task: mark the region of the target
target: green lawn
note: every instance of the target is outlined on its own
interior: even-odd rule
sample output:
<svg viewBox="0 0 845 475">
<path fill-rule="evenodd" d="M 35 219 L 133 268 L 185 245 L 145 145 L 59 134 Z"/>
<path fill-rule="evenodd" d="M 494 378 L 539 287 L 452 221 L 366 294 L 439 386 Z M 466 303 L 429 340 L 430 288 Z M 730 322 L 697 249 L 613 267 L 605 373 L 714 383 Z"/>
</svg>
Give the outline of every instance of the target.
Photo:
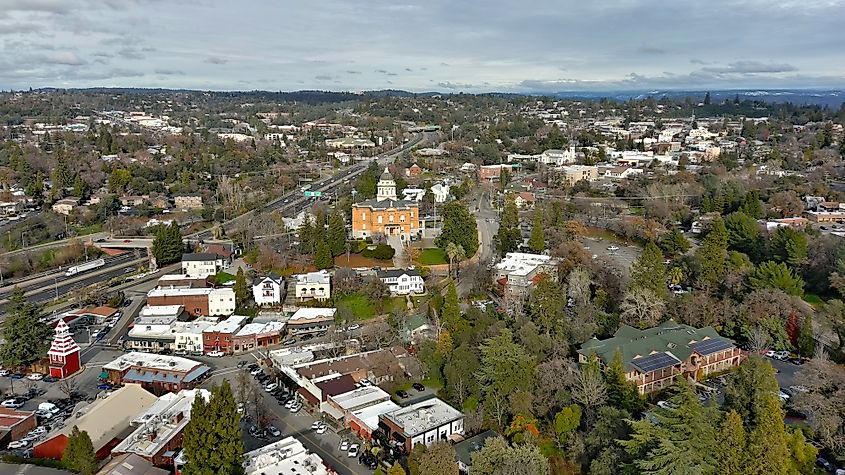
<svg viewBox="0 0 845 475">
<path fill-rule="evenodd" d="M 421 250 L 417 259 L 417 262 L 422 265 L 436 265 L 448 263 L 448 259 L 444 250 L 439 248 L 426 248 Z"/>
<path fill-rule="evenodd" d="M 221 271 L 215 275 L 215 280 L 218 285 L 221 285 L 227 282 L 234 281 L 236 277 L 234 275 L 224 272 Z"/>
<path fill-rule="evenodd" d="M 366 297 L 358 294 L 350 294 L 335 300 L 335 306 L 338 307 L 344 306 L 350 310 L 357 320 L 366 320 L 374 318 L 376 315 L 376 309 L 374 304 Z"/>
<path fill-rule="evenodd" d="M 811 305 L 816 308 L 824 304 L 823 300 L 819 296 L 812 294 L 807 293 L 803 295 L 803 300 Z"/>
</svg>

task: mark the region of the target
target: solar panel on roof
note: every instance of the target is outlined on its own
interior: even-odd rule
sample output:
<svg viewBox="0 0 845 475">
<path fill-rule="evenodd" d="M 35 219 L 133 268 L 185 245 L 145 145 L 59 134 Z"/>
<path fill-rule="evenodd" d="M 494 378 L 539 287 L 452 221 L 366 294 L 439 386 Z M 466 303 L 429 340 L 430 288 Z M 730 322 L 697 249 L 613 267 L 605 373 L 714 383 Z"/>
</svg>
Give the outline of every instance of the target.
<svg viewBox="0 0 845 475">
<path fill-rule="evenodd" d="M 729 349 L 734 347 L 733 344 L 725 340 L 718 338 L 714 338 L 697 342 L 690 345 L 694 351 L 702 355 L 708 355 L 717 352 Z"/>
<path fill-rule="evenodd" d="M 670 354 L 663 352 L 665 353 L 658 353 L 644 357 L 633 359 L 632 364 L 643 372 L 651 372 L 660 369 L 672 366 L 681 362 L 677 358 Z"/>
</svg>

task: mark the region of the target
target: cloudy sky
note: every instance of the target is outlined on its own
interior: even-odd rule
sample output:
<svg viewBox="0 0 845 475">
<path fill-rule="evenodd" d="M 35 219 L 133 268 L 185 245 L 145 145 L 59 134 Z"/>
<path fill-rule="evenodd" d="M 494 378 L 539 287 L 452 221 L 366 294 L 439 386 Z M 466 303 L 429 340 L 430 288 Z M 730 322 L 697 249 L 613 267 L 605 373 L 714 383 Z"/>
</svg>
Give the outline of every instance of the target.
<svg viewBox="0 0 845 475">
<path fill-rule="evenodd" d="M 312 89 L 351 90 L 394 88 L 415 91 L 489 91 L 536 92 L 586 90 L 609 90 L 845 87 L 845 0 L 347 0 L 0 0 L 0 88 L 119 86 L 232 90 L 255 89 L 280 90 Z"/>
</svg>

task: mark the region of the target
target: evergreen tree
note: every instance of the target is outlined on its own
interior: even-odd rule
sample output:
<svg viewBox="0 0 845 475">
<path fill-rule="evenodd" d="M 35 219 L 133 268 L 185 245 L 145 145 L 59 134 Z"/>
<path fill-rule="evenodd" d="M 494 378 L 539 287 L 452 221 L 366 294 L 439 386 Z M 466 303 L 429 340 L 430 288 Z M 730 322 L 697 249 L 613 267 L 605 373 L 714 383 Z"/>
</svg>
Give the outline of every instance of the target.
<svg viewBox="0 0 845 475">
<path fill-rule="evenodd" d="M 329 219 L 328 240 L 330 244 L 330 248 L 332 256 L 338 256 L 344 253 L 346 248 L 347 234 L 343 218 L 339 210 L 335 209 Z"/>
<path fill-rule="evenodd" d="M 536 287 L 529 297 L 527 308 L 527 312 L 535 324 L 548 335 L 557 330 L 562 326 L 564 318 L 563 310 L 566 304 L 566 294 L 561 286 L 556 279 L 542 272 L 539 277 Z"/>
<path fill-rule="evenodd" d="M 454 475 L 458 475 L 458 466 L 456 462 L 456 455 L 454 450 L 448 442 L 437 442 L 427 448 L 427 450 L 421 456 L 419 460 L 419 469 L 422 474 Z"/>
<path fill-rule="evenodd" d="M 73 192 L 74 196 L 83 199 L 87 198 L 88 192 L 88 188 L 87 184 L 83 181 L 79 175 L 77 175 L 74 180 L 73 187 Z"/>
<path fill-rule="evenodd" d="M 654 294 L 660 297 L 665 297 L 667 292 L 667 272 L 663 254 L 653 241 L 649 241 L 638 260 L 634 262 L 631 271 L 631 279 L 630 288 L 643 288 L 651 290 Z"/>
<path fill-rule="evenodd" d="M 396 461 L 387 473 L 387 475 L 406 475 L 406 473 L 402 466 L 397 462 Z"/>
<path fill-rule="evenodd" d="M 755 424 L 749 435 L 747 454 L 749 464 L 747 473 L 758 474 L 779 474 L 786 475 L 791 473 L 790 469 L 792 462 L 784 421 L 785 414 L 782 408 L 776 392 L 769 392 L 762 395 L 757 402 L 759 410 Z"/>
<path fill-rule="evenodd" d="M 97 472 L 99 464 L 90 438 L 87 431 L 80 431 L 77 426 L 73 426 L 70 436 L 68 437 L 67 444 L 62 457 L 62 462 L 71 470 L 82 475 L 92 475 Z"/>
<path fill-rule="evenodd" d="M 314 261 L 314 264 L 317 269 L 328 269 L 334 266 L 330 248 L 328 243 L 324 240 L 321 240 L 317 243 Z"/>
<path fill-rule="evenodd" d="M 752 260 L 757 261 L 762 251 L 761 246 L 761 231 L 760 226 L 755 219 L 741 211 L 737 211 L 727 216 L 724 221 L 728 236 L 728 244 L 731 249 L 744 253 L 749 256 Z"/>
<path fill-rule="evenodd" d="M 180 260 L 184 249 L 181 232 L 178 223 L 174 220 L 169 226 L 159 225 L 152 246 L 152 252 L 155 258 L 158 266 L 163 266 Z"/>
<path fill-rule="evenodd" d="M 727 244 L 728 240 L 727 233 L 723 220 L 718 216 L 712 223 L 709 231 L 705 237 L 701 246 L 696 252 L 695 259 L 698 269 L 697 281 L 703 287 L 713 287 L 722 281 L 725 273 L 725 265 L 727 254 Z"/>
<path fill-rule="evenodd" d="M 643 398 L 639 393 L 635 385 L 626 379 L 623 361 L 621 352 L 618 349 L 614 354 L 611 363 L 604 369 L 604 378 L 606 383 L 608 404 L 613 407 L 621 408 L 629 412 L 639 412 L 644 404 Z"/>
<path fill-rule="evenodd" d="M 306 214 L 298 231 L 299 239 L 299 250 L 301 254 L 313 254 L 315 250 L 314 245 L 314 229 L 311 222 L 310 216 Z"/>
<path fill-rule="evenodd" d="M 718 473 L 721 475 L 746 475 L 747 465 L 748 461 L 745 453 L 746 449 L 747 439 L 745 430 L 742 419 L 735 411 L 730 411 L 726 415 L 719 429 L 718 442 L 718 448 L 719 460 Z"/>
<path fill-rule="evenodd" d="M 5 368 L 15 368 L 32 363 L 45 356 L 50 344 L 53 331 L 48 324 L 43 321 L 43 309 L 41 305 L 27 301 L 22 289 L 15 287 L 9 299 L 6 317 L 2 324 L 4 342 L 0 349 L 0 361 Z"/>
<path fill-rule="evenodd" d="M 808 253 L 808 244 L 806 234 L 790 227 L 778 227 L 771 237 L 769 244 L 770 252 L 774 261 L 785 263 L 793 268 L 797 268 L 807 259 Z"/>
<path fill-rule="evenodd" d="M 677 256 L 686 253 L 690 247 L 690 243 L 679 229 L 673 228 L 670 232 L 666 234 L 661 238 L 660 245 L 665 253 L 671 256 Z"/>
<path fill-rule="evenodd" d="M 237 412 L 236 403 L 227 380 L 220 386 L 213 385 L 208 402 L 198 393 L 192 407 L 191 418 L 184 431 L 183 446 L 186 463 L 181 473 L 187 475 L 243 475 L 243 459 L 244 447 L 241 439 L 240 416 Z"/>
<path fill-rule="evenodd" d="M 440 317 L 442 326 L 447 329 L 454 332 L 458 326 L 461 318 L 460 305 L 454 281 L 450 281 L 447 287 L 447 291 Z"/>
<path fill-rule="evenodd" d="M 765 217 L 765 213 L 762 202 L 759 197 L 759 193 L 755 190 L 752 190 L 745 195 L 744 203 L 740 210 L 753 219 L 761 219 Z"/>
<path fill-rule="evenodd" d="M 775 372 L 770 363 L 758 355 L 752 353 L 739 367 L 730 380 L 725 390 L 725 398 L 724 409 L 730 411 L 734 411 L 741 417 L 747 432 L 756 427 L 762 414 L 761 401 L 766 394 L 778 394 L 779 386 L 775 377 Z"/>
<path fill-rule="evenodd" d="M 531 234 L 528 243 L 529 250 L 534 253 L 539 254 L 545 250 L 545 239 L 543 227 L 543 223 L 541 209 L 535 210 Z"/>
<path fill-rule="evenodd" d="M 815 344 L 813 324 L 812 314 L 808 314 L 804 317 L 798 338 L 798 343 L 797 348 L 800 356 L 811 358 L 814 356 L 815 348 Z"/>
<path fill-rule="evenodd" d="M 243 268 L 238 268 L 233 289 L 235 294 L 236 304 L 237 308 L 243 308 L 247 301 L 249 293 L 249 288 L 247 284 L 246 277 Z"/>
<path fill-rule="evenodd" d="M 519 229 L 519 219 L 517 207 L 513 198 L 510 195 L 505 201 L 497 234 L 497 244 L 499 252 L 502 255 L 516 250 L 522 241 L 521 231 Z"/>
<path fill-rule="evenodd" d="M 711 97 L 710 92 L 706 92 L 703 102 L 704 105 L 710 105 L 711 103 Z"/>
<path fill-rule="evenodd" d="M 460 201 L 453 201 L 446 204 L 443 208 L 443 221 L 441 234 L 435 240 L 435 244 L 440 248 L 445 250 L 450 242 L 460 246 L 464 249 L 465 253 L 468 258 L 474 256 L 479 246 L 478 231 L 476 222 L 474 217 Z"/>
<path fill-rule="evenodd" d="M 750 288 L 755 290 L 767 288 L 772 288 L 781 290 L 789 295 L 802 296 L 804 292 L 804 281 L 791 269 L 785 263 L 776 263 L 772 261 L 767 261 L 762 263 L 750 272 L 748 276 L 748 280 Z"/>
</svg>

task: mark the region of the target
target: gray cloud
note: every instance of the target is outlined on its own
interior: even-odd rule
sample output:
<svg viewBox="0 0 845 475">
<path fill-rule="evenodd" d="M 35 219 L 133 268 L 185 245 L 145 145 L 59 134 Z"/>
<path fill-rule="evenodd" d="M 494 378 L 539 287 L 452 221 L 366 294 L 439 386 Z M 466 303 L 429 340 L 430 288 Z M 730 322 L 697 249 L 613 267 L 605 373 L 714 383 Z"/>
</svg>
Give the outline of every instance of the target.
<svg viewBox="0 0 845 475">
<path fill-rule="evenodd" d="M 352 75 L 357 75 L 362 74 L 361 71 L 349 70 L 347 70 L 346 73 Z"/>
<path fill-rule="evenodd" d="M 638 47 L 637 52 L 642 54 L 649 55 L 664 55 L 670 52 L 667 49 L 648 44 L 643 44 Z"/>
<path fill-rule="evenodd" d="M 160 68 L 154 70 L 154 73 L 159 75 L 170 76 L 180 76 L 185 75 L 185 72 L 181 70 L 173 69 Z"/>
<path fill-rule="evenodd" d="M 478 86 L 472 84 L 466 83 L 456 83 L 448 81 L 437 82 L 438 87 L 451 90 L 469 90 L 474 89 Z"/>
<path fill-rule="evenodd" d="M 777 73 L 798 71 L 796 67 L 785 63 L 764 63 L 756 61 L 738 61 L 723 67 L 719 67 L 715 66 L 702 68 L 702 71 L 716 73 L 739 74 Z"/>
<path fill-rule="evenodd" d="M 228 60 L 224 58 L 216 57 L 209 57 L 203 62 L 216 65 L 222 65 L 228 63 Z"/>
<path fill-rule="evenodd" d="M 313 77 L 315 78 L 313 79 L 320 81 L 326 81 L 331 80 L 334 78 L 332 76 L 328 75 L 317 75 Z"/>
</svg>

